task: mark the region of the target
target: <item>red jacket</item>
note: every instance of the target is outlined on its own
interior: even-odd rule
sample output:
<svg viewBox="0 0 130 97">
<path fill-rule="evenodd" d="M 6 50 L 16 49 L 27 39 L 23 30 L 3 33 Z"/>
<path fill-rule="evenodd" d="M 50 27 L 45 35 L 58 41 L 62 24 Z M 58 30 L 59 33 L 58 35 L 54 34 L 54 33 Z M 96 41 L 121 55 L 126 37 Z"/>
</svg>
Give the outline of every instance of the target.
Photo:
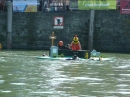
<svg viewBox="0 0 130 97">
<path fill-rule="evenodd" d="M 71 47 L 72 50 L 80 50 L 81 48 L 80 47 L 80 43 L 79 42 L 76 44 L 75 45 L 73 41 Z"/>
</svg>

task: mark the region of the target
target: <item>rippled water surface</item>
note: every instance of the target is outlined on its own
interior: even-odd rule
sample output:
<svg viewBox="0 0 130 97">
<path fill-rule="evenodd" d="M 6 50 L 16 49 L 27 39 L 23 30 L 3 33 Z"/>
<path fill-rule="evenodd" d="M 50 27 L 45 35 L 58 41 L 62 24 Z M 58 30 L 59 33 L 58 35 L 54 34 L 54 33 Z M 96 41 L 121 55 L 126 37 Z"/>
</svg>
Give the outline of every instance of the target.
<svg viewBox="0 0 130 97">
<path fill-rule="evenodd" d="M 38 57 L 45 53 L 49 53 L 46 51 L 0 51 L 0 97 L 130 97 L 130 58 L 130 54 L 124 54 L 106 53 L 102 53 L 107 57 L 115 57 L 111 60 L 100 61 L 88 60 L 81 61 L 55 60 L 49 60 L 37 59 L 37 56 Z"/>
</svg>

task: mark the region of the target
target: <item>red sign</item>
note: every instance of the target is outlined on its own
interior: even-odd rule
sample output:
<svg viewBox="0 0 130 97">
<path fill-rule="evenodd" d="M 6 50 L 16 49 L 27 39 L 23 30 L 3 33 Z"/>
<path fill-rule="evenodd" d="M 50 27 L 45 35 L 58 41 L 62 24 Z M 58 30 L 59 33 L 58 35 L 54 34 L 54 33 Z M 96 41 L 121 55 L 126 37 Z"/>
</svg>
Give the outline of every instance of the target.
<svg viewBox="0 0 130 97">
<path fill-rule="evenodd" d="M 123 14 L 130 14 L 130 0 L 121 0 L 120 3 L 120 13 Z"/>
</svg>

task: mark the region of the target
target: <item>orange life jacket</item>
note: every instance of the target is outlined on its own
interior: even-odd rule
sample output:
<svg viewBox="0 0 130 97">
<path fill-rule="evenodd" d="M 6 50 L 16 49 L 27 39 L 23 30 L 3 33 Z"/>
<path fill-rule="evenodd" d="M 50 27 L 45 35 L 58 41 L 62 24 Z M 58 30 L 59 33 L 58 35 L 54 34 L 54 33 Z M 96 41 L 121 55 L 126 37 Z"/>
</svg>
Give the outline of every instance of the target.
<svg viewBox="0 0 130 97">
<path fill-rule="evenodd" d="M 76 44 L 75 45 L 73 41 L 72 44 L 71 49 L 74 50 L 80 50 L 80 47 L 79 42 Z"/>
</svg>

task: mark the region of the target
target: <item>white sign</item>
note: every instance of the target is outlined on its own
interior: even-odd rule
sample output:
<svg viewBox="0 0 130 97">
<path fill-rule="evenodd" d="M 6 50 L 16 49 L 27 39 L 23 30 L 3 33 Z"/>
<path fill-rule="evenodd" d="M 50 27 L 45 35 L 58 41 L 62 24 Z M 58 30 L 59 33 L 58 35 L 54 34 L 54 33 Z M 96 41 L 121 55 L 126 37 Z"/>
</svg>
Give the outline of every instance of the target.
<svg viewBox="0 0 130 97">
<path fill-rule="evenodd" d="M 54 19 L 54 29 L 63 29 L 64 21 L 63 22 L 63 17 L 57 16 L 55 16 Z"/>
<path fill-rule="evenodd" d="M 54 17 L 54 26 L 63 26 L 63 17 Z"/>
<path fill-rule="evenodd" d="M 54 29 L 63 29 L 63 26 L 54 26 Z"/>
<path fill-rule="evenodd" d="M 56 48 L 55 50 L 54 47 L 52 52 L 55 53 L 57 53 L 58 52 Z"/>
</svg>

